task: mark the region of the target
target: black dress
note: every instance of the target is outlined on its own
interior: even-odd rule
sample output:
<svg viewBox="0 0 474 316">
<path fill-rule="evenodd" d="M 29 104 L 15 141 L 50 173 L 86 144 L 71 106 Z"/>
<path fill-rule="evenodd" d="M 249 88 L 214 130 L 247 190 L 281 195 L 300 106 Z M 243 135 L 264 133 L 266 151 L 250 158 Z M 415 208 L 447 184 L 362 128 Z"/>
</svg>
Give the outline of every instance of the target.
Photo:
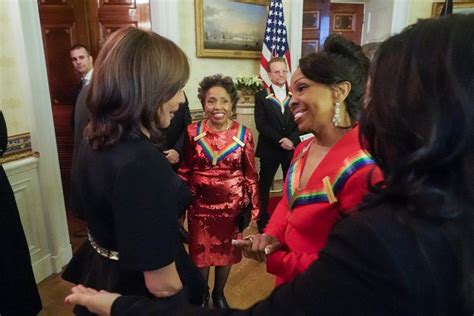
<svg viewBox="0 0 474 316">
<path fill-rule="evenodd" d="M 40 297 L 37 288 L 32 269 L 30 256 L 26 239 L 24 233 L 14 195 L 3 167 L 0 164 L 0 240 L 2 240 L 0 248 L 1 257 L 0 258 L 0 315 L 4 316 L 17 315 L 36 315 L 42 308 Z M 7 139 L 7 130 L 2 112 L 0 110 L 0 157 L 6 149 Z"/>
<path fill-rule="evenodd" d="M 145 286 L 143 272 L 159 269 L 175 261 L 183 283 L 187 287 L 191 286 L 191 292 L 207 290 L 207 285 L 199 283 L 199 273 L 189 273 L 194 268 L 186 263 L 186 253 L 179 240 L 177 227 L 178 213 L 185 187 L 173 171 L 165 157 L 144 136 L 137 139 L 126 139 L 111 147 L 103 150 L 94 150 L 83 141 L 79 151 L 78 162 L 72 172 L 72 179 L 75 190 L 73 194 L 78 207 L 82 210 L 89 227 L 90 235 L 101 248 L 119 252 L 119 260 L 110 259 L 100 254 L 94 249 L 89 241 L 85 242 L 75 254 L 63 274 L 64 279 L 74 283 L 79 283 L 99 289 L 152 297 Z M 75 308 L 77 315 L 89 314 L 85 309 Z"/>
</svg>

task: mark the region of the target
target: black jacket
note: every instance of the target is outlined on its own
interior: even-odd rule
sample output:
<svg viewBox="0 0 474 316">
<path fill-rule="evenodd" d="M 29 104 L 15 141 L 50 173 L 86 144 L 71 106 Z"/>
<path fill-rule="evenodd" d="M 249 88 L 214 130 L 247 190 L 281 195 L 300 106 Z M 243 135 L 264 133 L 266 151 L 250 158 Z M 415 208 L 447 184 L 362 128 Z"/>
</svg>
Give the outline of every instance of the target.
<svg viewBox="0 0 474 316">
<path fill-rule="evenodd" d="M 288 151 L 280 147 L 279 140 L 285 137 L 289 138 L 293 143 L 295 147 L 300 142 L 299 137 L 300 134 L 294 121 L 294 118 L 288 106 L 283 113 L 276 101 L 272 100 L 273 90 L 270 86 L 269 90 L 265 89 L 257 92 L 255 96 L 255 107 L 254 114 L 256 127 L 259 133 L 256 151 L 256 157 L 279 160 L 292 155 L 294 151 Z"/>
<path fill-rule="evenodd" d="M 397 215 L 407 211 L 385 204 L 362 212 L 340 221 L 329 236 L 327 246 L 320 252 L 319 257 L 305 272 L 293 281 L 274 290 L 269 297 L 246 310 L 223 311 L 202 309 L 183 304 L 176 304 L 177 297 L 161 303 L 144 298 L 136 297 L 122 297 L 116 300 L 112 308 L 112 316 L 135 315 L 156 315 L 160 312 L 165 315 L 368 315 L 430 316 L 435 315 L 472 315 L 460 310 L 459 287 L 461 280 L 457 263 L 451 246 L 439 225 L 430 223 L 423 219 L 412 215 L 401 221 Z"/>
</svg>

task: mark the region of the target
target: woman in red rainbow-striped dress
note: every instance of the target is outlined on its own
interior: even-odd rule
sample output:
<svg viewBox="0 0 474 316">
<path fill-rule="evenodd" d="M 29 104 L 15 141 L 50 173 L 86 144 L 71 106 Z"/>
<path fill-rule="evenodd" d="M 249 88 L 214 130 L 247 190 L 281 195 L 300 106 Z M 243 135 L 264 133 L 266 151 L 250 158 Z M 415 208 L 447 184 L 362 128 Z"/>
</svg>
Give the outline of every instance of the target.
<svg viewBox="0 0 474 316">
<path fill-rule="evenodd" d="M 359 142 L 357 119 L 362 106 L 362 97 L 365 87 L 369 62 L 359 46 L 337 35 L 332 35 L 326 39 L 323 51 L 307 55 L 299 61 L 299 67 L 292 76 L 291 87 L 293 95 L 289 105 L 299 130 L 316 136 L 298 144 L 287 174 L 283 197 L 277 206 L 263 234 L 248 237 L 247 240 L 233 242 L 244 249 L 244 253 L 260 261 L 266 260 L 268 272 L 276 275 L 276 285 L 288 282 L 303 272 L 318 256 L 319 251 L 326 245 L 328 235 L 337 221 L 354 210 L 368 191 L 369 182 L 375 184 L 381 180 L 381 173 L 367 153 L 363 151 Z"/>
<path fill-rule="evenodd" d="M 256 218 L 260 206 L 257 187 L 258 179 L 255 162 L 253 136 L 250 129 L 231 119 L 238 99 L 238 92 L 231 78 L 219 75 L 205 77 L 200 83 L 199 97 L 206 115 L 205 119 L 188 125 L 183 150 L 184 156 L 178 173 L 187 181 L 193 195 L 194 199 L 188 211 L 189 245 L 190 256 L 207 281 L 211 266 L 215 266 L 215 280 L 212 296 L 214 306 L 220 309 L 229 309 L 224 293 L 224 288 L 232 265 L 241 261 L 241 250 L 232 244 L 232 240 L 242 237 L 237 228 L 237 217 L 244 207 L 251 203 L 253 218 Z M 207 304 L 208 296 L 204 302 Z"/>
</svg>

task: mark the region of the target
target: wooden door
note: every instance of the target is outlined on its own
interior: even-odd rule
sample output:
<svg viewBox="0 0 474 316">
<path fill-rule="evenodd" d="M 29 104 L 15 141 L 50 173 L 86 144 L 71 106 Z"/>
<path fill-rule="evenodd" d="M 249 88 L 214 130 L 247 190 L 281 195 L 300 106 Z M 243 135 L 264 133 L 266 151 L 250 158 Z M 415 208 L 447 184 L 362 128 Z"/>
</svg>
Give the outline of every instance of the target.
<svg viewBox="0 0 474 316">
<path fill-rule="evenodd" d="M 63 189 L 66 203 L 68 199 L 73 144 L 72 115 L 76 94 L 79 86 L 80 78 L 73 68 L 70 58 L 70 48 L 75 44 L 79 43 L 89 47 L 92 55 L 95 58 L 105 38 L 115 30 L 125 26 L 133 26 L 148 30 L 150 29 L 149 0 L 38 0 L 42 35 L 45 53 L 52 107 Z"/>
<path fill-rule="evenodd" d="M 352 41 L 361 46 L 361 38 L 364 16 L 364 4 L 335 3 L 331 4 L 330 34 L 334 33 L 339 34 Z"/>
<path fill-rule="evenodd" d="M 326 38 L 329 34 L 330 0 L 304 0 L 303 11 L 303 21 L 302 44 L 301 56 L 303 57 L 310 53 L 319 51 L 322 47 Z"/>
</svg>

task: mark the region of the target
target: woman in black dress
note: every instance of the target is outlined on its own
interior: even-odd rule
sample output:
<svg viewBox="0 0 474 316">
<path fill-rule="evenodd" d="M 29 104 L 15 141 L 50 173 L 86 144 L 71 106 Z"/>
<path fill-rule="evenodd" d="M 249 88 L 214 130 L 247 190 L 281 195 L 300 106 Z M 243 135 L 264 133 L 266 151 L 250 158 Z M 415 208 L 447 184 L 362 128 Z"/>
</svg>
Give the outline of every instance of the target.
<svg viewBox="0 0 474 316">
<path fill-rule="evenodd" d="M 0 251 L 1 255 L 0 260 L 0 315 L 4 316 L 23 315 L 28 316 L 37 314 L 42 308 L 40 297 L 37 288 L 31 264 L 30 254 L 20 218 L 14 195 L 8 179 L 2 165 L 0 165 L 0 240 L 2 240 Z M 6 150 L 7 144 L 7 130 L 2 111 L 0 109 L 0 158 Z"/>
<path fill-rule="evenodd" d="M 474 311 L 474 53 L 474 14 L 421 21 L 382 43 L 376 55 L 364 111 L 360 124 L 361 139 L 384 173 L 384 184 L 377 188 L 357 213 L 338 222 L 331 233 L 326 247 L 319 254 L 319 258 L 301 275 L 291 282 L 274 290 L 271 296 L 244 311 L 217 311 L 211 312 L 183 304 L 175 305 L 164 302 L 152 302 L 143 298 L 96 292 L 77 286 L 67 301 L 82 303 L 103 314 L 122 315 L 404 315 L 472 315 Z"/>
<path fill-rule="evenodd" d="M 71 173 L 75 189 L 72 193 L 84 215 L 89 227 L 88 241 L 76 253 L 63 274 L 64 279 L 74 283 L 81 283 L 100 289 L 162 298 L 172 296 L 183 289 L 183 283 L 188 283 L 189 272 L 184 262 L 184 249 L 180 245 L 177 225 L 179 208 L 183 207 L 183 196 L 187 195 L 186 188 L 174 172 L 166 158 L 149 139 L 161 139 L 160 128 L 167 128 L 180 103 L 184 102 L 183 88 L 189 76 L 189 67 L 186 55 L 172 42 L 152 32 L 146 32 L 133 27 L 115 31 L 105 43 L 98 56 L 87 102 L 92 117 L 84 132 L 84 140 L 80 147 L 77 166 Z M 75 313 L 79 315 L 89 314 L 86 309 L 76 308 Z"/>
</svg>

